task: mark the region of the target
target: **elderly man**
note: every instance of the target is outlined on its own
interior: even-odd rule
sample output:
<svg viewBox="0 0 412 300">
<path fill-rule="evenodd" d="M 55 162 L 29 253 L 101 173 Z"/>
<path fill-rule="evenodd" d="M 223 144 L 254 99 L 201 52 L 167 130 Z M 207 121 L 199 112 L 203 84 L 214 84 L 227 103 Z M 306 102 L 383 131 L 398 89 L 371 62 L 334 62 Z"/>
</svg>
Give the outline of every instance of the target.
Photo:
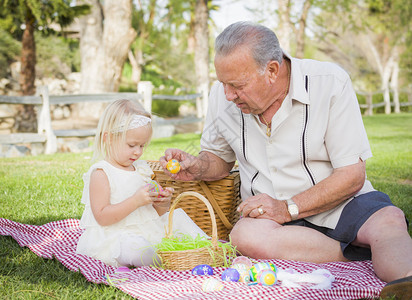
<svg viewBox="0 0 412 300">
<path fill-rule="evenodd" d="M 196 157 L 177 149 L 168 149 L 160 160 L 164 168 L 168 159 L 177 158 L 182 164 L 181 172 L 169 175 L 180 180 L 216 180 L 226 176 L 237 160 L 240 170 L 242 203 L 238 209 L 244 215 L 231 231 L 232 242 L 243 254 L 255 258 L 267 259 L 272 258 L 318 262 L 372 259 L 375 272 L 381 279 L 391 283 L 384 288 L 382 296 L 393 294 L 399 295 L 412 293 L 412 241 L 407 230 L 407 222 L 402 211 L 393 205 L 387 195 L 375 190 L 366 178 L 365 161 L 372 156 L 355 94 L 348 74 L 336 65 L 324 62 L 296 59 L 283 52 L 275 34 L 264 26 L 246 22 L 239 22 L 229 26 L 217 37 L 215 47 L 215 65 L 218 82 L 211 88 L 209 108 L 201 141 L 201 153 Z"/>
</svg>

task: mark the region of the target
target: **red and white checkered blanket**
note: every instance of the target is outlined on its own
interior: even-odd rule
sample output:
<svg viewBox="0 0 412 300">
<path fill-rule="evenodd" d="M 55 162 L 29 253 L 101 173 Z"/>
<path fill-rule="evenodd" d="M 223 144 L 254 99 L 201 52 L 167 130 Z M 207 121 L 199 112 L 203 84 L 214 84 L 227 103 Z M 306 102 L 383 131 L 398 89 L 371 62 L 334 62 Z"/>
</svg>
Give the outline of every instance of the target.
<svg viewBox="0 0 412 300">
<path fill-rule="evenodd" d="M 257 285 L 249 286 L 243 283 L 233 282 L 223 282 L 225 288 L 221 291 L 209 292 L 202 292 L 202 283 L 206 277 L 192 275 L 190 270 L 186 271 L 180 271 L 162 270 L 150 267 L 137 268 L 127 273 L 115 273 L 115 268 L 107 265 L 95 259 L 75 253 L 77 241 L 82 231 L 79 226 L 79 219 L 70 219 L 53 222 L 41 226 L 27 225 L 0 218 L 0 235 L 11 235 L 21 246 L 27 246 L 37 255 L 46 258 L 52 258 L 53 256 L 71 271 L 79 271 L 90 281 L 96 283 L 114 284 L 117 288 L 130 295 L 139 299 L 279 299 L 372 299 L 378 297 L 381 290 L 385 283 L 376 277 L 373 271 L 371 261 L 353 262 L 339 262 L 319 264 L 282 260 L 268 260 L 279 268 L 284 269 L 291 268 L 300 273 L 309 273 L 320 268 L 329 270 L 335 277 L 332 288 L 324 290 L 316 289 L 311 289 L 306 286 L 295 288 L 284 287 L 279 284 L 270 287 Z M 224 268 L 215 268 L 213 277 L 219 280 Z M 108 275 L 110 282 L 105 281 Z"/>
</svg>

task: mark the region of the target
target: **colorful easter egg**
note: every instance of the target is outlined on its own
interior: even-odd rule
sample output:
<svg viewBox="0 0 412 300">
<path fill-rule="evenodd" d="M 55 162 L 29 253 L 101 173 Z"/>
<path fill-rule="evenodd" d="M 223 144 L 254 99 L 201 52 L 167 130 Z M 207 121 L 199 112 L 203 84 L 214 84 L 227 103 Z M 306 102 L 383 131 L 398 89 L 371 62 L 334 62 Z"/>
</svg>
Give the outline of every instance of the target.
<svg viewBox="0 0 412 300">
<path fill-rule="evenodd" d="M 250 269 L 246 264 L 240 263 L 238 264 L 233 264 L 232 263 L 231 268 L 236 269 L 239 273 L 239 282 L 247 283 L 250 282 L 250 278 L 249 269 Z"/>
<path fill-rule="evenodd" d="M 192 274 L 195 275 L 213 275 L 213 269 L 210 265 L 204 264 L 202 264 L 197 266 L 192 269 Z"/>
<path fill-rule="evenodd" d="M 260 271 L 268 269 L 271 270 L 276 273 L 277 270 L 275 265 L 271 263 L 265 262 L 261 262 L 254 264 L 249 271 L 251 281 L 256 281 L 257 279 L 257 275 L 259 272 Z"/>
<path fill-rule="evenodd" d="M 202 284 L 202 289 L 204 292 L 219 291 L 223 290 L 224 286 L 222 282 L 214 278 L 208 278 L 204 280 Z"/>
<path fill-rule="evenodd" d="M 249 271 L 250 269 L 247 265 L 243 264 L 233 264 L 232 263 L 231 268 L 233 268 L 239 271 L 239 272 L 242 271 Z"/>
<path fill-rule="evenodd" d="M 155 192 L 159 193 L 163 191 L 164 191 L 164 190 L 160 184 L 157 181 L 153 180 L 152 180 L 148 183 L 152 186 L 150 190 L 148 191 L 151 192 Z M 162 196 L 158 195 L 158 198 Z"/>
<path fill-rule="evenodd" d="M 250 281 L 250 277 L 249 270 L 242 270 L 237 272 L 239 272 L 239 282 L 245 283 L 249 283 Z"/>
<path fill-rule="evenodd" d="M 250 269 L 253 265 L 252 261 L 247 257 L 243 256 L 239 256 L 234 259 L 233 258 L 232 265 L 239 264 L 243 264 L 245 265 Z"/>
<path fill-rule="evenodd" d="M 236 269 L 232 268 L 228 268 L 222 273 L 221 278 L 224 281 L 229 281 L 238 282 L 240 277 L 240 275 L 238 271 Z"/>
<path fill-rule="evenodd" d="M 267 286 L 271 286 L 277 283 L 277 277 L 275 272 L 274 272 L 270 269 L 264 269 L 266 270 L 261 270 L 257 275 L 257 282 L 262 285 Z"/>
<path fill-rule="evenodd" d="M 177 159 L 171 159 L 173 160 L 169 160 L 166 166 L 166 168 L 167 168 L 169 172 L 174 174 L 179 172 L 180 170 L 180 165 L 179 161 L 175 160 Z"/>
</svg>

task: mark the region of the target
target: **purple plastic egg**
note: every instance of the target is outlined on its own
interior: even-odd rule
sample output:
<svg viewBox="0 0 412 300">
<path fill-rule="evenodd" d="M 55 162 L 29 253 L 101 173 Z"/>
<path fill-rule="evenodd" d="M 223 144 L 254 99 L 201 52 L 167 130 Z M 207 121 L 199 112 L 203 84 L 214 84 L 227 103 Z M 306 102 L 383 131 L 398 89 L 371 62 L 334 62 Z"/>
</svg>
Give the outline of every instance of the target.
<svg viewBox="0 0 412 300">
<path fill-rule="evenodd" d="M 192 269 L 192 275 L 213 275 L 213 268 L 210 266 L 206 264 L 202 264 L 197 266 Z"/>
<path fill-rule="evenodd" d="M 222 273 L 221 278 L 224 281 L 229 281 L 238 282 L 240 277 L 239 271 L 233 268 L 228 268 Z"/>
</svg>

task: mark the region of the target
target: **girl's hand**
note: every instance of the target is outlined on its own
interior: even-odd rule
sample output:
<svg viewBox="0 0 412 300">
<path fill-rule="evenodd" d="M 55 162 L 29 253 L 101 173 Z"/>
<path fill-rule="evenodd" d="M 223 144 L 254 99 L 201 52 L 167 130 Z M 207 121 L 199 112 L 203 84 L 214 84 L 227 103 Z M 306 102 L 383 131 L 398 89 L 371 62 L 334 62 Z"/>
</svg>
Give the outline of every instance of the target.
<svg viewBox="0 0 412 300">
<path fill-rule="evenodd" d="M 143 187 L 139 188 L 136 192 L 132 197 L 134 198 L 135 202 L 137 205 L 137 207 L 143 206 L 149 204 L 153 204 L 154 200 L 156 199 L 157 193 L 155 193 L 149 192 L 152 187 L 150 186 L 152 185 L 144 185 Z"/>
<path fill-rule="evenodd" d="M 164 190 L 158 193 L 159 197 L 154 200 L 153 202 L 153 206 L 159 214 L 160 215 L 162 215 L 168 211 L 170 207 L 171 203 L 172 195 L 174 191 L 174 189 L 170 187 L 166 187 Z"/>
</svg>

